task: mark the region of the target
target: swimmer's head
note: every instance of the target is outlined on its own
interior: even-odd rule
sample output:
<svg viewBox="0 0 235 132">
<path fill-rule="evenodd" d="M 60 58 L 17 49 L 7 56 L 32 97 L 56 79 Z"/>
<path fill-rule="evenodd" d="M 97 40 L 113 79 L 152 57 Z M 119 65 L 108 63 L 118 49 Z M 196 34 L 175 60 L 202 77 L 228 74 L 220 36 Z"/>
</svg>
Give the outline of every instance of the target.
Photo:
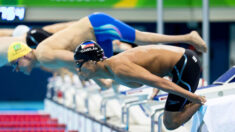
<svg viewBox="0 0 235 132">
<path fill-rule="evenodd" d="M 30 48 L 36 49 L 36 48 L 40 42 L 41 42 L 52 35 L 53 34 L 46 31 L 43 31 L 45 30 L 38 28 L 34 28 L 36 29 L 31 29 L 31 30 L 27 32 L 26 40 L 27 44 Z"/>
<path fill-rule="evenodd" d="M 75 60 L 78 67 L 79 68 L 81 68 L 82 64 L 86 62 L 91 60 L 94 61 L 100 61 L 104 59 L 105 58 L 103 49 L 94 41 L 93 41 L 89 40 L 91 41 L 86 41 L 82 43 L 76 48 L 74 56 L 74 60 Z"/>
<path fill-rule="evenodd" d="M 14 69 L 14 71 L 20 71 L 27 75 L 31 72 L 34 65 L 33 56 L 32 49 L 30 48 L 25 44 L 21 42 L 15 42 L 11 44 L 8 49 L 8 61 Z"/>
<path fill-rule="evenodd" d="M 18 59 L 19 58 L 23 57 L 24 56 L 30 52 L 32 51 L 32 49 L 28 47 L 25 43 L 21 42 L 15 42 L 11 44 L 8 48 L 8 62 L 10 62 Z"/>
</svg>

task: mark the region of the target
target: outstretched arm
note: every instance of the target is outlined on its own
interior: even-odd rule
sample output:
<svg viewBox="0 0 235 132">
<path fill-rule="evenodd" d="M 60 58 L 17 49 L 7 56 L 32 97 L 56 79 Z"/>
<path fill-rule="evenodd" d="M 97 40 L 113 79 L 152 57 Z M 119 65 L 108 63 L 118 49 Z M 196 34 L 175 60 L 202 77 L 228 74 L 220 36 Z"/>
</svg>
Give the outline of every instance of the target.
<svg viewBox="0 0 235 132">
<path fill-rule="evenodd" d="M 75 44 L 79 44 L 78 40 L 76 39 L 80 37 L 76 37 L 79 36 L 84 37 L 77 31 L 77 27 L 78 28 L 76 23 L 74 23 L 72 24 L 66 28 L 56 33 L 44 40 L 37 46 L 36 51 L 36 56 L 38 60 L 43 66 L 55 69 L 62 68 L 64 67 L 65 68 L 69 69 L 71 72 L 76 73 L 75 66 L 74 58 L 73 57 L 74 53 L 72 51 L 74 50 L 70 47 L 71 48 L 67 48 L 70 46 L 74 46 Z"/>
<path fill-rule="evenodd" d="M 15 29 L 7 29 L 3 28 L 5 29 L 0 29 L 0 37 L 7 36 L 12 36 L 12 34 L 14 30 Z"/>
<path fill-rule="evenodd" d="M 93 79 L 96 83 L 97 84 L 98 84 L 101 89 L 104 90 L 108 89 L 112 87 L 113 80 L 109 79 Z"/>
<path fill-rule="evenodd" d="M 80 20 L 73 23 L 66 28 L 57 32 L 43 41 L 37 46 L 36 51 L 36 56 L 39 62 L 46 67 L 53 68 L 61 68 L 63 67 L 69 69 L 71 72 L 76 73 L 74 58 L 73 59 L 74 54 L 73 52 L 75 49 L 77 45 L 78 45 L 85 40 L 89 40 L 93 37 L 91 32 L 90 34 L 89 32 L 91 27 L 88 17 L 85 17 Z"/>
<path fill-rule="evenodd" d="M 73 57 L 73 52 L 66 50 L 55 50 L 49 49 L 47 46 L 47 49 L 39 50 L 38 52 L 36 49 L 36 56 L 41 65 L 48 68 L 53 69 L 67 68 L 68 69 L 72 72 L 76 74 L 77 73 L 75 69 L 75 63 Z"/>
<path fill-rule="evenodd" d="M 186 98 L 191 101 L 195 103 L 204 104 L 206 100 L 200 96 L 197 95 L 186 90 L 172 82 L 157 76 L 151 73 L 144 68 L 138 65 L 131 63 L 132 64 L 127 64 L 118 69 L 116 75 L 117 73 L 118 78 L 119 78 L 124 81 L 134 82 L 144 84 L 153 87 L 157 88 L 166 92 L 180 96 Z"/>
</svg>

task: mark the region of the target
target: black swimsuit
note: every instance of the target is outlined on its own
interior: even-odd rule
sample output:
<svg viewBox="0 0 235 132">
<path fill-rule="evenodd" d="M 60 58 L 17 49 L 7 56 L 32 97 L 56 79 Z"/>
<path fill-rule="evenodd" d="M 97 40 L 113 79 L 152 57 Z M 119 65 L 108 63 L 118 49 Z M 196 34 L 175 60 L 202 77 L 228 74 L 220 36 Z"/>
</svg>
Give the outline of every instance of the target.
<svg viewBox="0 0 235 132">
<path fill-rule="evenodd" d="M 173 75 L 173 79 L 172 81 L 181 87 L 193 93 L 195 92 L 198 86 L 199 81 L 200 77 L 201 71 L 200 63 L 198 57 L 195 52 L 192 51 L 187 49 L 181 58 L 174 67 L 171 73 Z M 184 106 L 190 102 L 186 99 L 179 96 L 173 94 L 169 94 L 167 100 L 165 107 L 165 110 L 168 111 L 179 111 L 183 110 Z"/>
<path fill-rule="evenodd" d="M 41 42 L 52 35 L 52 33 L 50 33 L 40 28 L 34 28 L 27 32 L 26 41 L 27 45 L 32 48 L 35 49 L 40 42 Z"/>
</svg>

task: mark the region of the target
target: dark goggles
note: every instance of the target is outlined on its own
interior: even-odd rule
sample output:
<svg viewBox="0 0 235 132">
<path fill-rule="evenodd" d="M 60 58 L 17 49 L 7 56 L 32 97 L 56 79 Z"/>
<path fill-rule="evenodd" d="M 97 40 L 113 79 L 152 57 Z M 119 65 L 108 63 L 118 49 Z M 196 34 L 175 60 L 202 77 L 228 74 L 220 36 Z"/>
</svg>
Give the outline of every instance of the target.
<svg viewBox="0 0 235 132">
<path fill-rule="evenodd" d="M 77 61 L 76 60 L 77 69 L 78 67 L 81 72 L 81 69 L 82 65 L 87 61 L 79 61 L 81 62 Z"/>
</svg>

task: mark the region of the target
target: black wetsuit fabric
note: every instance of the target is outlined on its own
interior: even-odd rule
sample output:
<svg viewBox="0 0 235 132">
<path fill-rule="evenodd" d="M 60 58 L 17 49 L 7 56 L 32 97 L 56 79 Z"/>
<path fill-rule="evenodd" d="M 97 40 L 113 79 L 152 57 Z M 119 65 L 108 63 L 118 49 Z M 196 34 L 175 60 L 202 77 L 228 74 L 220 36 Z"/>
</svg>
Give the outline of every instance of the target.
<svg viewBox="0 0 235 132">
<path fill-rule="evenodd" d="M 44 40 L 52 35 L 52 33 L 50 33 L 40 28 L 34 28 L 27 32 L 26 41 L 27 45 L 31 48 L 36 49 L 37 45 Z"/>
<path fill-rule="evenodd" d="M 173 76 L 172 81 L 181 87 L 193 93 L 195 92 L 198 86 L 199 81 L 201 72 L 201 68 L 198 56 L 197 55 L 194 51 L 190 50 L 187 49 L 181 58 L 174 67 L 171 73 Z M 166 102 L 165 109 L 167 111 L 182 111 L 185 105 L 191 102 L 184 98 L 173 94 L 169 94 Z"/>
</svg>

